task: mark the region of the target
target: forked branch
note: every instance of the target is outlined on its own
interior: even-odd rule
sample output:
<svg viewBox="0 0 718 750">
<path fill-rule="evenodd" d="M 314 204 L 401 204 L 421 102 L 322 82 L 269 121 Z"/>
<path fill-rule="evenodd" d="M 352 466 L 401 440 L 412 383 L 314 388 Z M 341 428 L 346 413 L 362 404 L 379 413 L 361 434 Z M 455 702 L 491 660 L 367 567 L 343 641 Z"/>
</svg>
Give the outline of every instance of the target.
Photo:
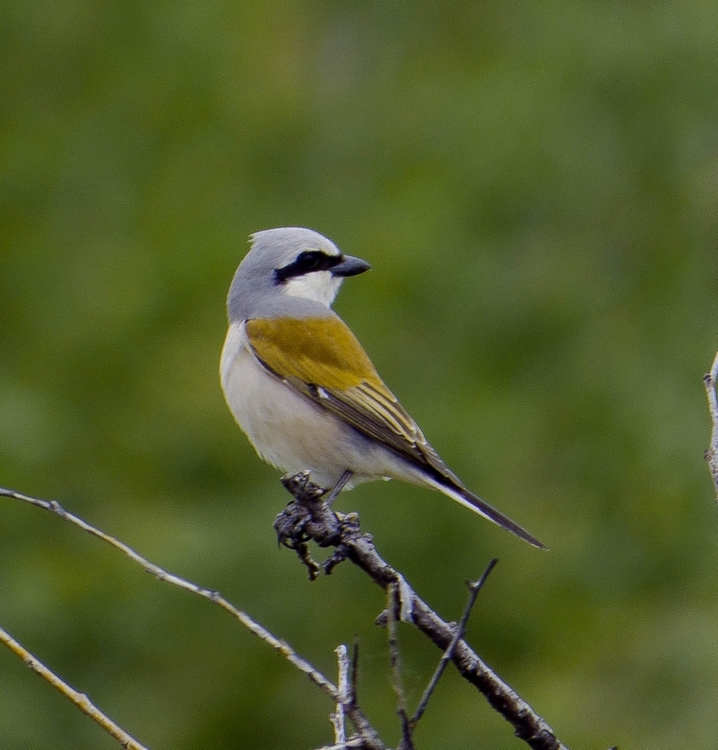
<svg viewBox="0 0 718 750">
<path fill-rule="evenodd" d="M 391 589 L 399 592 L 401 614 L 399 619 L 413 624 L 444 652 L 448 654 L 462 676 L 482 693 L 492 707 L 513 726 L 515 735 L 535 750 L 567 750 L 544 719 L 506 683 L 480 659 L 462 638 L 455 642 L 458 626 L 446 622 L 423 601 L 406 582 L 404 578 L 379 555 L 370 535 L 361 533 L 357 514 L 337 515 L 321 502 L 322 490 L 310 482 L 305 471 L 283 481 L 295 498 L 275 520 L 275 529 L 281 542 L 295 551 L 309 571 L 310 578 L 315 578 L 320 570 L 328 574 L 342 561 L 349 560 L 366 573 L 372 580 L 386 591 Z M 323 547 L 333 547 L 334 551 L 321 565 L 310 558 L 307 546 L 310 540 Z"/>
<path fill-rule="evenodd" d="M 230 614 L 251 632 L 281 654 L 298 669 L 308 676 L 311 681 L 337 703 L 342 704 L 357 733 L 357 737 L 351 737 L 349 747 L 360 747 L 366 750 L 387 750 L 385 746 L 356 703 L 353 694 L 348 701 L 344 693 L 326 677 L 301 656 L 285 641 L 278 638 L 244 612 L 236 607 L 217 591 L 205 588 L 165 570 L 147 559 L 126 544 L 66 510 L 56 501 L 50 501 L 30 496 L 8 489 L 0 488 L 0 496 L 16 499 L 53 513 L 117 549 L 158 579 L 179 587 L 212 602 Z M 85 706 L 95 708 L 85 696 L 77 692 L 48 670 L 37 668 L 37 672 L 87 714 L 93 716 Z M 112 722 L 102 715 L 102 720 L 94 719 L 113 736 L 120 739 L 129 750 L 143 750 L 142 746 L 126 734 L 115 734 L 111 729 Z M 35 667 L 22 652 L 20 646 L 9 637 L 0 641 L 24 658 L 30 667 Z M 118 727 L 117 732 L 124 732 Z"/>
</svg>

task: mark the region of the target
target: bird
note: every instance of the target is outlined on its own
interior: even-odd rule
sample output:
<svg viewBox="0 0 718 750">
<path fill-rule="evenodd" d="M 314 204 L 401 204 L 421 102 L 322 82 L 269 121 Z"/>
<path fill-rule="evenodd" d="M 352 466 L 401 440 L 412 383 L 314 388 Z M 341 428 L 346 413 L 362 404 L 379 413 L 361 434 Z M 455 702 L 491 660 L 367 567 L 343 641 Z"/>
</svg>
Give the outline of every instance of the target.
<svg viewBox="0 0 718 750">
<path fill-rule="evenodd" d="M 335 494 L 363 482 L 380 479 L 395 479 L 438 491 L 536 547 L 546 549 L 539 540 L 467 488 L 430 445 L 419 426 L 385 384 L 355 335 L 331 307 L 344 279 L 364 273 L 372 267 L 365 260 L 343 253 L 331 240 L 314 230 L 301 227 L 283 227 L 258 231 L 250 236 L 250 249 L 237 267 L 227 295 L 228 328 L 220 359 L 220 380 L 229 409 L 261 459 L 289 474 L 309 471 L 313 483 Z"/>
</svg>

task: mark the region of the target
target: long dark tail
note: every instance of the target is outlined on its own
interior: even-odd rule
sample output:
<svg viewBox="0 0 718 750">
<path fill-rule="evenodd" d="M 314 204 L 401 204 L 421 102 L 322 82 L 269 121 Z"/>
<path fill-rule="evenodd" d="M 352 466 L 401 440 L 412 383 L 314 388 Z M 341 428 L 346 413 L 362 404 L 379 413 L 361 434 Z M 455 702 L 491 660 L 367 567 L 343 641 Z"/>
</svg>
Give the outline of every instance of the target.
<svg viewBox="0 0 718 750">
<path fill-rule="evenodd" d="M 520 526 L 485 501 L 462 486 L 455 486 L 444 484 L 434 480 L 436 489 L 506 530 L 512 533 L 537 548 L 547 550 L 546 546 Z"/>
</svg>

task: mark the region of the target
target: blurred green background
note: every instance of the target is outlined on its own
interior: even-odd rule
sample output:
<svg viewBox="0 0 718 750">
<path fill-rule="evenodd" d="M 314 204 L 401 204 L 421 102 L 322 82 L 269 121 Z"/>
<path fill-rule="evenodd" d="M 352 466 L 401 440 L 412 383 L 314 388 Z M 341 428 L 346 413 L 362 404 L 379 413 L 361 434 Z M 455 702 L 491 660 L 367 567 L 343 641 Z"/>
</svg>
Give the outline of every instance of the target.
<svg viewBox="0 0 718 750">
<path fill-rule="evenodd" d="M 718 136 L 718 5 L 714 2 L 380 2 L 7 0 L 0 13 L 0 485 L 55 499 L 174 571 L 222 592 L 332 676 L 335 645 L 360 637 L 361 694 L 367 713 L 389 743 L 399 741 L 383 634 L 372 622 L 384 604 L 380 591 L 347 565 L 311 585 L 291 552 L 278 549 L 270 524 L 287 499 L 276 472 L 259 461 L 225 408 L 216 373 L 225 329 L 224 295 L 251 231 L 285 224 L 314 227 L 373 264 L 373 273 L 347 282 L 337 304 L 385 377 L 452 467 L 475 489 L 550 545 L 542 554 L 436 494 L 392 483 L 364 486 L 341 498 L 341 509 L 356 509 L 384 554 L 446 618 L 458 618 L 465 598 L 463 580 L 478 576 L 492 555 L 501 558 L 470 623 L 469 640 L 573 748 L 714 748 L 718 724 L 718 516 L 703 456 L 710 430 L 701 378 L 716 351 Z M 152 749 L 311 748 L 331 741 L 329 701 L 281 659 L 215 607 L 149 577 L 113 550 L 50 515 L 10 500 L 0 501 L 0 624 Z M 116 744 L 4 648 L 0 652 L 0 745 L 4 750 L 110 748 Z M 478 695 L 449 671 L 416 735 L 419 748 L 523 748 Z M 407 691 L 417 701 L 439 654 L 404 627 Z"/>
</svg>

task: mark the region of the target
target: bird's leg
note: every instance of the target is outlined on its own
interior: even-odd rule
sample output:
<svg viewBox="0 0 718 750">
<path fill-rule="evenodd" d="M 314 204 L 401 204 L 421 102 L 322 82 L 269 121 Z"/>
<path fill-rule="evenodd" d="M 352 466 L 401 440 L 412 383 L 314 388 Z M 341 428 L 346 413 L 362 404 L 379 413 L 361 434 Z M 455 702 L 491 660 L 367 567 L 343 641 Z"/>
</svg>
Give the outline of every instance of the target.
<svg viewBox="0 0 718 750">
<path fill-rule="evenodd" d="M 323 498 L 323 502 L 329 507 L 331 507 L 337 496 L 350 480 L 354 473 L 350 470 L 346 469 L 343 473 L 335 485 Z"/>
</svg>

